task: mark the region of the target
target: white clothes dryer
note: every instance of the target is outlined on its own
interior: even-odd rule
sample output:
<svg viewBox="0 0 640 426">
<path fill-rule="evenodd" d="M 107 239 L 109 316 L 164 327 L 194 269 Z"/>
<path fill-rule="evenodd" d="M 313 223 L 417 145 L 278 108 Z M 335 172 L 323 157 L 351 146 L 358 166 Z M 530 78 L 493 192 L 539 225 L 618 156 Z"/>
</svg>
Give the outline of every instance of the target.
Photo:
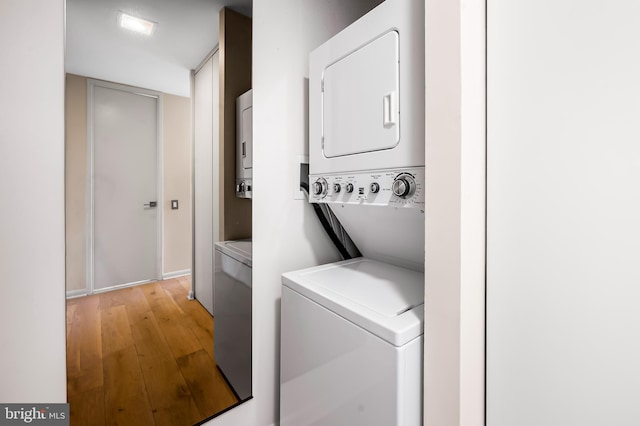
<svg viewBox="0 0 640 426">
<path fill-rule="evenodd" d="M 426 193 L 425 188 L 425 145 L 424 0 L 386 0 L 310 53 L 309 72 L 309 202 L 328 204 L 364 257 L 412 269 L 424 270 L 424 241 Z"/>
<path fill-rule="evenodd" d="M 364 258 L 357 258 L 283 274 L 281 333 L 281 426 L 288 426 L 377 426 L 419 426 L 422 420 L 422 377 L 424 278 L 423 273 Z"/>
</svg>

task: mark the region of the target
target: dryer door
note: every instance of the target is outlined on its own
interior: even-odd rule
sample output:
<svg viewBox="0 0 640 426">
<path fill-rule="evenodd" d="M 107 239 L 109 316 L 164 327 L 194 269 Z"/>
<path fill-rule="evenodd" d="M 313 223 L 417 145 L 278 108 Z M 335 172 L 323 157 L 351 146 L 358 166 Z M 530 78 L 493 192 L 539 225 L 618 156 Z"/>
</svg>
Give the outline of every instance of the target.
<svg viewBox="0 0 640 426">
<path fill-rule="evenodd" d="M 335 157 L 384 150 L 393 148 L 398 144 L 400 136 L 399 85 L 399 34 L 395 31 L 390 31 L 368 43 L 346 56 L 326 67 L 323 74 L 322 117 L 323 152 L 325 157 Z"/>
<path fill-rule="evenodd" d="M 242 125 L 241 132 L 242 130 L 240 153 L 242 160 L 242 166 L 243 170 L 252 169 L 252 144 L 253 140 L 252 131 L 252 107 L 248 107 L 242 111 Z"/>
</svg>

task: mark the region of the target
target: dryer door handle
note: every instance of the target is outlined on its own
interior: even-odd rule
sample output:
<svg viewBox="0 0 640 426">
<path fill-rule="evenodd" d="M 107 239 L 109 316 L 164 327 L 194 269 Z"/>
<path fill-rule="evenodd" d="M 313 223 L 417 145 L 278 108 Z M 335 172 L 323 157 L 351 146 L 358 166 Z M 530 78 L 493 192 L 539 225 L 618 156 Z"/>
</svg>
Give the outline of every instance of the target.
<svg viewBox="0 0 640 426">
<path fill-rule="evenodd" d="M 383 125 L 385 128 L 389 128 L 397 124 L 397 117 L 398 113 L 397 108 L 397 92 L 394 91 L 387 94 L 383 97 Z"/>
</svg>

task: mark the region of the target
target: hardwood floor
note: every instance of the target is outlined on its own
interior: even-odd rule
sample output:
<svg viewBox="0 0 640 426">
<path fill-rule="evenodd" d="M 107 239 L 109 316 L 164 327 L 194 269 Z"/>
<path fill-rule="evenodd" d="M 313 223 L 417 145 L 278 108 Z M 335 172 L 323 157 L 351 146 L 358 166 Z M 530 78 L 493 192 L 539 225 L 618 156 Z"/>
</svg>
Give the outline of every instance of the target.
<svg viewBox="0 0 640 426">
<path fill-rule="evenodd" d="M 192 425 L 239 402 L 217 369 L 213 355 L 213 318 L 197 301 L 186 300 L 191 283 L 188 276 L 128 288 L 74 299 L 67 300 L 67 392 L 70 405 L 70 426 L 153 425 Z"/>
</svg>

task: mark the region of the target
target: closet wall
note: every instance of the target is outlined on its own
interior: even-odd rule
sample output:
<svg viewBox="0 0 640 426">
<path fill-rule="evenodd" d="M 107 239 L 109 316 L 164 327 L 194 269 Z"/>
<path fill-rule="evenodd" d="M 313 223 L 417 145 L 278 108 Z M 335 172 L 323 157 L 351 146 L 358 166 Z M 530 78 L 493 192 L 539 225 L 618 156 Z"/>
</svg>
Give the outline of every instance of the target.
<svg viewBox="0 0 640 426">
<path fill-rule="evenodd" d="M 640 79 L 640 58 L 638 54 L 640 4 L 634 0 L 614 0 L 604 5 L 598 2 L 502 0 L 488 1 L 488 98 L 487 339 L 487 425 L 494 426 L 596 426 L 605 425 L 628 426 L 640 424 L 640 365 L 638 361 L 640 352 L 640 270 L 637 263 L 640 256 L 640 143 Z"/>
</svg>

